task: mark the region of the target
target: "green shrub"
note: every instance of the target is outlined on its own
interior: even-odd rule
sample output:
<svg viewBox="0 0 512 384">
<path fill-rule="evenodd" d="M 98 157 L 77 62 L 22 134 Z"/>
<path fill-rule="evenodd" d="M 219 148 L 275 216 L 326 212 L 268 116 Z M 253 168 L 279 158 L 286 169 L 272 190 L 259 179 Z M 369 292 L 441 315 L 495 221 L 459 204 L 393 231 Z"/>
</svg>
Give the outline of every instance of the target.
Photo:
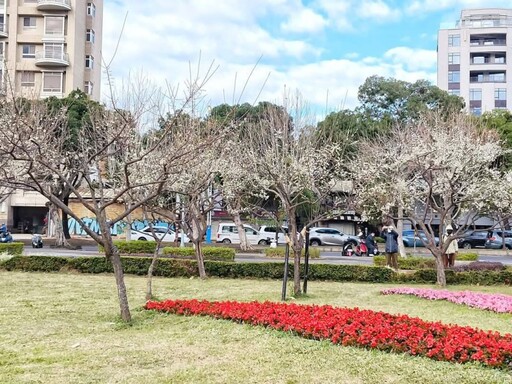
<svg viewBox="0 0 512 384">
<path fill-rule="evenodd" d="M 0 243 L 0 253 L 6 253 L 10 255 L 22 255 L 24 246 L 24 243 L 18 242 L 12 242 L 10 243 Z"/>
<path fill-rule="evenodd" d="M 398 265 L 400 269 L 412 270 L 432 268 L 435 268 L 435 259 L 432 257 L 427 258 L 423 257 L 406 256 L 408 257 L 398 257 Z M 379 266 L 385 266 L 386 262 L 386 256 L 374 256 L 373 261 L 374 265 Z"/>
<path fill-rule="evenodd" d="M 113 242 L 118 249 L 121 254 L 153 254 L 156 249 L 157 243 L 154 241 L 132 240 L 132 241 L 117 240 Z M 104 254 L 104 248 L 101 246 L 99 246 L 99 251 Z"/>
<path fill-rule="evenodd" d="M 478 259 L 478 254 L 476 253 L 461 253 L 459 252 L 456 258 L 456 260 L 465 261 L 477 261 Z"/>
<path fill-rule="evenodd" d="M 68 265 L 69 258 L 62 257 L 40 256 L 16 256 L 1 262 L 0 266 L 9 271 L 18 270 L 30 272 L 40 271 L 41 272 L 59 272 L 63 268 Z"/>
<path fill-rule="evenodd" d="M 234 261 L 235 257 L 235 251 L 233 248 L 225 247 L 202 247 L 203 256 L 205 260 L 230 261 Z M 163 247 L 163 255 L 170 256 L 176 258 L 182 258 L 191 259 L 195 258 L 195 250 L 191 247 Z"/>
<path fill-rule="evenodd" d="M 375 237 L 374 240 L 375 238 L 375 242 L 380 243 L 385 243 L 385 240 L 381 237 Z"/>
<path fill-rule="evenodd" d="M 274 248 L 265 248 L 265 255 L 266 257 L 275 258 L 284 258 L 285 254 L 285 247 L 278 247 Z M 320 249 L 310 247 L 309 250 L 309 257 L 312 258 L 320 258 Z M 290 248 L 290 258 L 293 258 L 293 252 Z M 302 256 L 306 255 L 305 254 L 305 250 L 302 250 Z"/>
</svg>

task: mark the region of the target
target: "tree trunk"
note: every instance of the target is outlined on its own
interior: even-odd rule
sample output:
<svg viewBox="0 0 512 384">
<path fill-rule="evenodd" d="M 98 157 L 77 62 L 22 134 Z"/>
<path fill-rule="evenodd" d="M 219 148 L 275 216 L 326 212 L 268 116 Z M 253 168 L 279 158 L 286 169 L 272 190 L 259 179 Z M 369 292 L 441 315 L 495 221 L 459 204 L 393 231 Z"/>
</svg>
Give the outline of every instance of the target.
<svg viewBox="0 0 512 384">
<path fill-rule="evenodd" d="M 402 205 L 399 205 L 398 208 L 397 229 L 397 231 L 399 235 L 398 240 L 399 252 L 401 257 L 406 257 L 406 250 L 402 239 L 403 227 L 403 209 Z"/>
<path fill-rule="evenodd" d="M 234 223 L 236 224 L 238 231 L 240 242 L 240 246 L 241 250 L 245 251 L 253 249 L 247 239 L 246 233 L 241 220 L 240 213 L 233 210 L 231 210 L 232 212 Z"/>
<path fill-rule="evenodd" d="M 127 322 L 131 322 L 131 317 L 126 288 L 124 280 L 124 273 L 119 252 L 113 243 L 112 237 L 110 233 L 110 228 L 108 227 L 106 217 L 102 217 L 97 214 L 103 241 L 103 246 L 105 250 L 105 256 L 113 264 L 114 273 L 118 295 L 120 310 L 120 315 L 123 321 Z M 105 216 L 105 213 L 101 214 Z"/>
<path fill-rule="evenodd" d="M 438 286 L 445 287 L 446 285 L 446 280 L 445 271 L 443 263 L 442 256 L 440 255 L 434 255 L 436 263 L 437 280 L 436 282 Z"/>
<path fill-rule="evenodd" d="M 194 241 L 194 245 L 196 258 L 198 265 L 199 275 L 201 279 L 206 279 L 207 277 L 204 264 L 204 260 L 201 248 L 201 242 L 199 241 Z"/>
<path fill-rule="evenodd" d="M 49 208 L 50 216 L 54 226 L 55 234 L 55 247 L 60 248 L 73 248 L 66 239 L 64 235 L 63 226 L 61 218 L 59 213 L 59 209 L 53 204 L 50 204 Z"/>
<path fill-rule="evenodd" d="M 71 237 L 69 232 L 68 215 L 66 211 L 62 210 L 62 222 L 63 234 L 65 239 L 70 239 Z M 63 202 L 67 207 L 69 204 L 69 196 L 63 198 Z"/>
<path fill-rule="evenodd" d="M 293 275 L 294 283 L 294 296 L 299 296 L 302 292 L 301 288 L 300 265 L 302 248 L 301 246 L 302 242 L 298 239 L 297 226 L 295 214 L 295 209 L 292 208 L 287 210 L 288 211 L 289 227 L 289 234 L 292 246 L 290 247 L 293 251 L 294 257 L 294 271 Z"/>
<path fill-rule="evenodd" d="M 153 298 L 152 289 L 152 281 L 153 273 L 157 263 L 158 259 L 158 255 L 160 247 L 158 243 L 155 249 L 150 266 L 149 266 L 147 275 L 146 294 L 146 300 L 150 300 Z"/>
</svg>

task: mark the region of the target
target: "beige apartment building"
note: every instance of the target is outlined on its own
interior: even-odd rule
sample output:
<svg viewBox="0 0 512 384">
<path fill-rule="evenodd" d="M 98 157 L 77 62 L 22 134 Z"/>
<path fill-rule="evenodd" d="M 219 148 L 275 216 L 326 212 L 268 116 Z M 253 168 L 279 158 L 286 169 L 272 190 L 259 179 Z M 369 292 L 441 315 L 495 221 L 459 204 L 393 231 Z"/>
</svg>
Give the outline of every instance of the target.
<svg viewBox="0 0 512 384">
<path fill-rule="evenodd" d="M 463 97 L 468 111 L 476 115 L 495 109 L 512 109 L 512 102 L 508 102 L 508 98 L 512 98 L 512 52 L 512 9 L 487 8 L 483 9 L 462 10 L 460 20 L 452 24 L 442 25 L 438 33 L 438 47 L 437 86 L 451 93 Z"/>
<path fill-rule="evenodd" d="M 6 95 L 14 91 L 15 95 L 31 98 L 43 98 L 51 96 L 63 97 L 78 88 L 89 94 L 92 99 L 100 101 L 101 63 L 103 0 L 0 0 L 0 53 L 3 62 L 1 70 L 2 90 Z"/>
<path fill-rule="evenodd" d="M 82 90 L 95 100 L 100 101 L 102 36 L 103 0 L 0 0 L 0 97 L 21 96 L 29 98 L 64 97 L 77 88 Z M 47 200 L 41 195 L 35 192 L 19 189 L 0 196 L 0 222 L 6 224 L 12 232 L 42 232 L 48 212 L 46 205 Z"/>
</svg>

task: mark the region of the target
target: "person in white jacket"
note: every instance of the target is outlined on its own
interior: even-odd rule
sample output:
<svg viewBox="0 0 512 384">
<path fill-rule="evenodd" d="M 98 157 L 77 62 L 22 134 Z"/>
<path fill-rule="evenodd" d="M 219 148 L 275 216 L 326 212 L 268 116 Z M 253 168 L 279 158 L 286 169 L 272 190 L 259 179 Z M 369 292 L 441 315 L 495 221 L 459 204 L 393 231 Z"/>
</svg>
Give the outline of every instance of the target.
<svg viewBox="0 0 512 384">
<path fill-rule="evenodd" d="M 458 243 L 456 239 L 452 239 L 448 247 L 443 255 L 443 263 L 445 268 L 449 267 L 453 267 L 455 262 L 455 259 L 458 253 Z M 453 233 L 453 229 L 451 225 L 446 226 L 446 233 L 443 238 L 443 244 L 447 241 L 448 237 Z"/>
</svg>

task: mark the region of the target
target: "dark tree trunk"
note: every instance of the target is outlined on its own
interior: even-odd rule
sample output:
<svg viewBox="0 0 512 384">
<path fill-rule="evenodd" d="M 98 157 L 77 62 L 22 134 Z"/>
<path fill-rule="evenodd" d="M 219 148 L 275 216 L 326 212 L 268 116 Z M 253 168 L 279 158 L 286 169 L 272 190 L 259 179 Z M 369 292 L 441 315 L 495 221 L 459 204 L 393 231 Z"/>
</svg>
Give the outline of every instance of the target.
<svg viewBox="0 0 512 384">
<path fill-rule="evenodd" d="M 70 239 L 71 237 L 69 232 L 68 215 L 63 209 L 62 212 L 62 222 L 63 234 L 65 239 Z M 69 196 L 68 196 L 63 199 L 63 203 L 67 206 L 69 206 Z"/>
<path fill-rule="evenodd" d="M 64 235 L 62 222 L 61 217 L 59 214 L 59 210 L 54 204 L 50 204 L 49 207 L 50 219 L 53 223 L 55 232 L 55 247 L 60 248 L 72 248 L 66 239 Z"/>
<path fill-rule="evenodd" d="M 148 269 L 147 279 L 146 294 L 146 300 L 150 300 L 153 298 L 152 289 L 152 281 L 153 273 L 157 263 L 158 259 L 159 246 L 158 244 L 154 252 L 151 263 Z"/>
<path fill-rule="evenodd" d="M 100 215 L 97 215 L 102 235 L 104 249 L 106 258 L 112 263 L 114 271 L 119 302 L 121 319 L 126 322 L 131 322 L 131 317 L 126 288 L 124 280 L 124 273 L 118 248 L 114 246 L 113 242 L 104 212 Z"/>
</svg>

